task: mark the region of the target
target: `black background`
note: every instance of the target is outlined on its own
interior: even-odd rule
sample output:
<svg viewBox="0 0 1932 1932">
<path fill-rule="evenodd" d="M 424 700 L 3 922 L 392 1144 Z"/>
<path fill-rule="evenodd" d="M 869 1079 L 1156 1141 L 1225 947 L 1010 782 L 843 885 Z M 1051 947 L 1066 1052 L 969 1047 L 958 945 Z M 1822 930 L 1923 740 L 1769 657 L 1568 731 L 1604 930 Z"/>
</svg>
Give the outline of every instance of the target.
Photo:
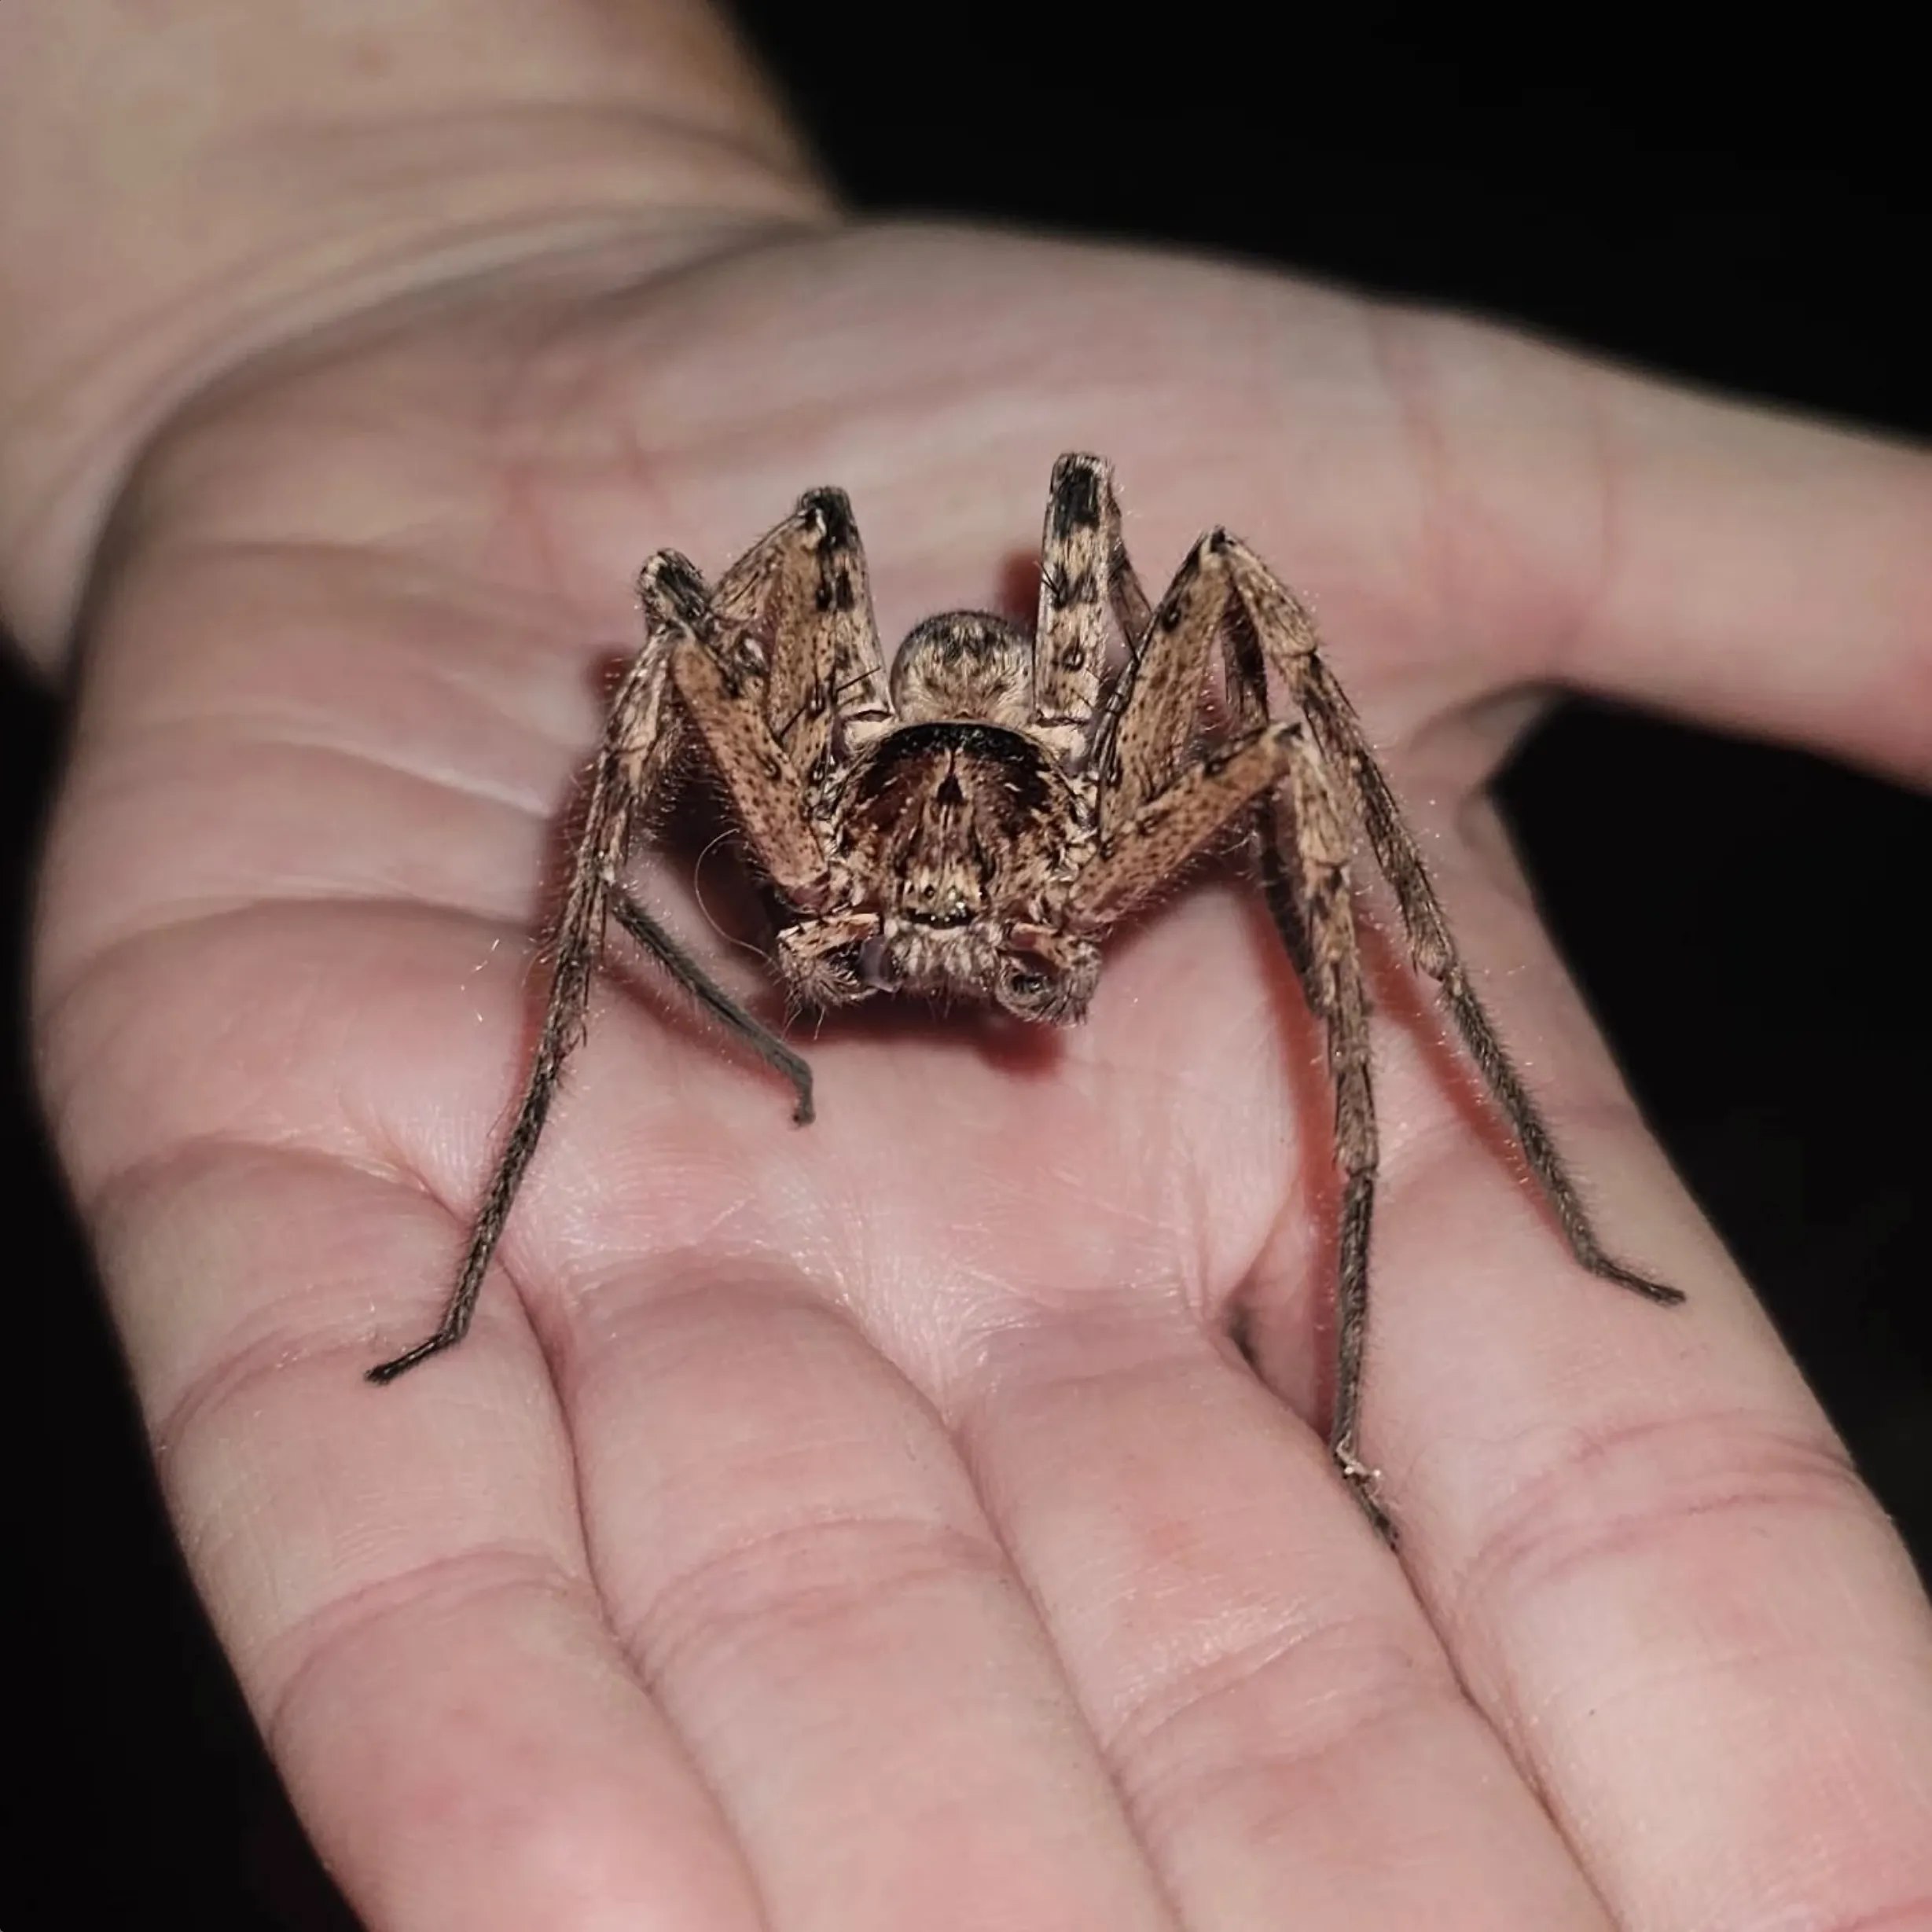
<svg viewBox="0 0 1932 1932">
<path fill-rule="evenodd" d="M 1127 28 L 1107 10 L 994 1 L 962 9 L 758 5 L 740 9 L 831 167 L 861 207 L 975 214 L 1227 250 L 1511 318 L 1673 373 L 1922 437 L 1929 421 L 1922 105 L 1911 96 L 1914 61 L 1842 11 L 1806 39 L 1772 39 L 1732 9 L 1653 22 L 1559 9 L 1542 42 L 1456 8 L 1384 6 L 1295 20 L 1293 42 L 1275 41 L 1274 9 L 1175 8 L 1157 34 Z M 1572 704 L 1517 759 L 1503 792 L 1549 913 L 1655 1125 L 1765 1298 L 1923 1567 L 1932 1545 L 1932 1309 L 1922 1291 L 1932 1043 L 1919 911 L 1932 863 L 1932 805 L 1786 751 L 1719 740 L 1653 719 Z M 211 1927 L 347 1927 L 351 1921 L 302 1844 L 185 1584 L 160 1517 L 112 1349 L 26 1094 L 17 1027 L 0 1104 L 15 1442 L 7 1487 L 12 1774 L 0 1915 L 7 1930 L 143 1925 L 171 1910 Z M 0 875 L 9 1011 L 17 1012 L 33 839 L 58 764 L 59 709 L 12 671 L 0 688 Z"/>
</svg>

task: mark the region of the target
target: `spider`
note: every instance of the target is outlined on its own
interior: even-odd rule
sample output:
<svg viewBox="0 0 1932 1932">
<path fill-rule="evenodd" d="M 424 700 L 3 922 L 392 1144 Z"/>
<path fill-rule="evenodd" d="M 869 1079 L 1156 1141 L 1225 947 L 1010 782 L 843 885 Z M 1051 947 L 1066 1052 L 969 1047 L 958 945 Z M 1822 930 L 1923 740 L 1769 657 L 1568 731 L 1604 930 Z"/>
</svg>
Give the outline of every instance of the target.
<svg viewBox="0 0 1932 1932">
<path fill-rule="evenodd" d="M 1094 455 L 1065 454 L 1050 478 L 1034 631 L 986 612 L 949 612 L 919 623 L 886 670 L 850 500 L 837 488 L 814 489 L 713 586 L 677 551 L 658 551 L 640 573 L 645 638 L 613 699 L 556 931 L 553 977 L 532 1065 L 439 1326 L 417 1346 L 368 1372 L 383 1383 L 461 1341 L 584 1017 L 608 921 L 614 919 L 670 975 L 794 1085 L 799 1123 L 813 1118 L 808 1064 L 722 989 L 625 890 L 621 876 L 634 839 L 692 745 L 708 760 L 775 906 L 777 969 L 796 1008 L 821 1010 L 893 991 L 990 1003 L 1027 1021 L 1073 1023 L 1085 1015 L 1100 972 L 1100 940 L 1232 828 L 1249 831 L 1266 906 L 1326 1036 L 1341 1181 L 1331 1456 L 1373 1524 L 1394 1540 L 1359 1440 L 1372 1212 L 1379 1164 L 1365 990 L 1349 867 L 1364 838 L 1392 889 L 1416 968 L 1437 984 L 1450 1018 L 1582 1267 L 1659 1304 L 1684 1299 L 1606 1252 L 1566 1164 L 1471 985 L 1416 843 L 1300 601 L 1240 540 L 1218 528 L 1196 542 L 1158 606 L 1151 604 L 1126 554 L 1110 467 Z M 1109 616 L 1128 644 L 1125 665 L 1109 673 Z M 1218 650 L 1223 699 L 1211 724 L 1205 707 Z M 1270 674 L 1301 715 L 1271 714 Z"/>
</svg>

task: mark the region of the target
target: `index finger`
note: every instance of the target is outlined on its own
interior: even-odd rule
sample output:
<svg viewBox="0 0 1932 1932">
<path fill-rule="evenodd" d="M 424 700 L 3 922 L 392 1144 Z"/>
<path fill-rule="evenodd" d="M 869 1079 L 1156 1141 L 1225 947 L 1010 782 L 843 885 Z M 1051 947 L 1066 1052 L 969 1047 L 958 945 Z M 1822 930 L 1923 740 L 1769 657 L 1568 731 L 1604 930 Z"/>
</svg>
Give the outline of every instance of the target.
<svg viewBox="0 0 1932 1932">
<path fill-rule="evenodd" d="M 1578 549 L 1579 586 L 1573 622 L 1534 631 L 1535 675 L 1599 694 L 1667 708 L 1719 726 L 1802 744 L 1923 784 L 1932 773 L 1932 461 L 1912 447 L 1750 405 L 1710 399 L 1494 331 L 1436 317 L 1395 324 L 1405 377 L 1427 396 L 1434 436 L 1469 457 L 1460 470 L 1480 505 L 1473 526 L 1500 508 L 1526 553 L 1537 553 L 1544 519 L 1559 505 L 1596 523 Z M 1576 408 L 1533 406 L 1563 390 Z M 1581 498 L 1570 487 L 1583 474 L 1591 481 Z"/>
<path fill-rule="evenodd" d="M 1372 1445 L 1401 1512 L 1405 1564 L 1467 1689 L 1538 1792 L 1620 1923 L 1683 1928 L 1726 1922 L 1889 1928 L 1932 1923 L 1932 1618 L 1908 1559 L 1744 1285 L 1615 1093 L 1559 980 L 1537 972 L 1497 989 L 1513 1037 L 1536 1044 L 1544 1092 L 1564 1101 L 1555 1125 L 1598 1192 L 1607 1234 L 1690 1295 L 1688 1306 L 1663 1313 L 1573 1276 L 1503 1166 L 1460 1131 L 1430 1132 L 1425 1098 L 1386 1165 L 1387 1210 L 1379 1218 Z M 1457 879 L 1471 924 L 1509 919 L 1506 908 L 1467 905 L 1484 888 Z"/>
</svg>

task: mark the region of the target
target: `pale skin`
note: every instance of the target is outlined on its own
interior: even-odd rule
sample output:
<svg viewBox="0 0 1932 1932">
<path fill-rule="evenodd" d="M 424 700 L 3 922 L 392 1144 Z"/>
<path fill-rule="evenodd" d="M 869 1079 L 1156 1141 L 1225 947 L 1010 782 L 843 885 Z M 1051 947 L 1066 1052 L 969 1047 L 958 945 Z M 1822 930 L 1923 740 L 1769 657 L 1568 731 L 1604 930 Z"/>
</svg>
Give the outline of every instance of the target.
<svg viewBox="0 0 1932 1932">
<path fill-rule="evenodd" d="M 119 9 L 35 1 L 9 12 L 0 76 L 0 593 L 10 627 L 51 674 L 77 643 L 78 735 L 46 862 L 36 969 L 39 1070 L 197 1580 L 305 1824 L 372 1928 L 1470 1927 L 1932 1926 L 1932 1620 L 1903 1554 L 1740 1282 L 1647 1139 L 1549 949 L 1479 789 L 1544 685 L 1566 681 L 1923 779 L 1932 766 L 1932 471 L 1912 453 L 1682 395 L 1483 328 L 1383 310 L 1261 273 L 946 230 L 841 227 L 730 46 L 695 12 L 575 6 L 180 9 L 134 35 Z M 1103 448 L 1130 485 L 1135 554 L 1162 578 L 1203 527 L 1232 525 L 1302 590 L 1422 836 L 1468 960 L 1618 1247 L 1691 1298 L 1661 1312 L 1580 1273 L 1490 1126 L 1394 946 L 1371 948 L 1384 1142 L 1365 1442 L 1404 1533 L 1398 1558 L 1363 1522 L 1323 1449 L 1334 1184 L 1318 1039 L 1250 891 L 1210 879 L 1119 938 L 1085 1027 L 1026 1040 L 907 1012 L 842 1022 L 813 1045 L 819 1119 L 795 1128 L 783 1083 L 637 977 L 605 987 L 463 1347 L 384 1390 L 360 1373 L 434 1317 L 520 1072 L 542 983 L 533 932 L 645 553 L 672 543 L 715 570 L 817 483 L 852 493 L 889 637 L 931 610 L 1009 601 L 1055 453 Z M 694 941 L 709 935 L 689 865 L 642 873 L 651 905 Z M 1234 1307 L 1251 1306 L 1258 1376 L 1225 1338 Z M 354 164 L 316 131 L 356 101 Z M 718 938 L 734 990 L 761 972 Z"/>
</svg>

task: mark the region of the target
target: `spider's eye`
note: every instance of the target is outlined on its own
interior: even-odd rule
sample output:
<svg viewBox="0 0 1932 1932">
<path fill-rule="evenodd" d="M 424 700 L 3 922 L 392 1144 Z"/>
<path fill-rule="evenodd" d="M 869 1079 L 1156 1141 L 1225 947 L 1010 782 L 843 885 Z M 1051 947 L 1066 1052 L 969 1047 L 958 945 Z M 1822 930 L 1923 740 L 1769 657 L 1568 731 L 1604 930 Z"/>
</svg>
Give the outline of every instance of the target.
<svg viewBox="0 0 1932 1932">
<path fill-rule="evenodd" d="M 1023 998 L 1035 997 L 1045 991 L 1049 984 L 1049 977 L 1043 973 L 1018 969 L 1008 975 L 1008 990 L 1017 997 Z"/>
</svg>

